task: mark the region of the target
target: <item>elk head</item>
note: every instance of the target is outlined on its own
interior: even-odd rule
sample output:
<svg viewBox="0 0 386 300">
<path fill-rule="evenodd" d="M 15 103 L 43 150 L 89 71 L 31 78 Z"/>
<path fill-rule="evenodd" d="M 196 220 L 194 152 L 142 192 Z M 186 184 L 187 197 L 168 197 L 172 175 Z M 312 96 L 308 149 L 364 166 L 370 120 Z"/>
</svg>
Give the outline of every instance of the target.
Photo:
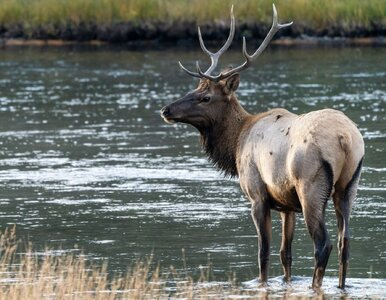
<svg viewBox="0 0 386 300">
<path fill-rule="evenodd" d="M 237 176 L 236 157 L 237 140 L 246 121 L 250 115 L 243 109 L 239 103 L 235 94 L 239 84 L 239 72 L 249 67 L 254 60 L 262 53 L 278 30 L 284 27 L 290 26 L 293 23 L 283 24 L 279 24 L 277 20 L 277 14 L 275 6 L 273 4 L 273 21 L 271 29 L 258 49 L 251 56 L 247 53 L 245 36 L 243 39 L 243 54 L 245 58 L 245 62 L 237 67 L 226 69 L 216 75 L 212 74 L 216 68 L 220 57 L 229 47 L 233 40 L 235 29 L 235 21 L 233 13 L 233 5 L 231 11 L 231 21 L 230 32 L 227 40 L 220 50 L 215 53 L 210 52 L 206 47 L 203 41 L 200 28 L 198 28 L 199 41 L 202 49 L 211 59 L 211 66 L 203 73 L 198 62 L 196 62 L 196 72 L 191 71 L 186 68 L 179 62 L 180 67 L 187 73 L 192 76 L 200 79 L 199 83 L 197 88 L 175 102 L 166 106 L 161 109 L 161 115 L 165 121 L 169 123 L 180 122 L 192 125 L 198 129 L 201 135 L 201 140 L 203 147 L 211 162 L 226 174 L 232 176 Z"/>
<path fill-rule="evenodd" d="M 233 74 L 233 75 L 218 82 L 214 82 L 207 79 L 201 79 L 196 89 L 190 92 L 180 99 L 169 105 L 162 108 L 161 115 L 167 123 L 181 122 L 192 125 L 201 131 L 201 129 L 213 126 L 222 119 L 224 115 L 231 106 L 230 103 L 236 101 L 234 93 L 238 87 L 239 81 L 239 74 Z"/>
<path fill-rule="evenodd" d="M 251 55 L 248 54 L 246 48 L 246 40 L 243 36 L 243 44 L 242 51 L 245 59 L 244 63 L 235 68 L 230 68 L 223 71 L 216 75 L 211 74 L 217 66 L 219 58 L 228 49 L 232 42 L 235 31 L 235 19 L 233 13 L 233 5 L 231 9 L 231 19 L 230 32 L 227 40 L 220 50 L 215 53 L 210 52 L 206 47 L 203 41 L 200 28 L 198 26 L 198 35 L 201 48 L 211 58 L 211 66 L 203 73 L 197 60 L 196 63 L 196 72 L 191 71 L 186 68 L 179 62 L 180 68 L 193 77 L 201 78 L 197 88 L 175 102 L 162 108 L 161 115 L 166 122 L 170 123 L 179 122 L 191 124 L 202 132 L 203 128 L 214 125 L 218 122 L 222 122 L 225 116 L 229 116 L 229 111 L 233 111 L 238 102 L 234 93 L 238 87 L 239 83 L 239 72 L 249 67 L 254 60 L 262 53 L 278 30 L 291 25 L 293 23 L 281 24 L 278 23 L 275 5 L 273 5 L 273 22 L 270 30 L 259 48 Z"/>
</svg>

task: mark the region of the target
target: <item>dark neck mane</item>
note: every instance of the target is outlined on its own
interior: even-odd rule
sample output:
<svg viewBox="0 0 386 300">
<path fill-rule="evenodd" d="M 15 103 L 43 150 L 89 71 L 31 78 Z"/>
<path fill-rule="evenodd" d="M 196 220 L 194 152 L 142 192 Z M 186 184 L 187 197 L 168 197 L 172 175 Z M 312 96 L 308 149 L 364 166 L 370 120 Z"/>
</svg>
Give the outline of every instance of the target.
<svg viewBox="0 0 386 300">
<path fill-rule="evenodd" d="M 238 175 L 236 163 L 236 152 L 231 145 L 226 145 L 220 141 L 221 139 L 216 138 L 216 134 L 210 129 L 201 132 L 201 142 L 210 162 L 219 169 L 227 176 L 235 177 Z"/>
<path fill-rule="evenodd" d="M 236 155 L 239 137 L 245 118 L 249 115 L 237 102 L 237 105 L 233 106 L 231 113 L 224 113 L 224 118 L 221 122 L 199 130 L 201 134 L 201 141 L 203 148 L 208 156 L 209 161 L 211 162 L 227 176 L 233 177 L 237 177 L 238 175 L 236 160 Z"/>
</svg>

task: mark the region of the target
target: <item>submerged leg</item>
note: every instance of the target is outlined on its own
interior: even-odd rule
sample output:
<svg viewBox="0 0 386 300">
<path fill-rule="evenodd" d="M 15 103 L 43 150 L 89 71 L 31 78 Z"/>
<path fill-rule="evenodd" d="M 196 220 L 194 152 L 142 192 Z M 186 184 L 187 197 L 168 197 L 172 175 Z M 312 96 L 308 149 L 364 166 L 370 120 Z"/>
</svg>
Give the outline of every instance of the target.
<svg viewBox="0 0 386 300">
<path fill-rule="evenodd" d="M 291 276 L 292 254 L 291 247 L 293 239 L 294 234 L 295 222 L 295 212 L 281 212 L 282 224 L 282 239 L 280 251 L 280 256 L 281 262 L 283 266 L 284 275 L 284 279 L 287 283 L 291 280 Z"/>
<path fill-rule="evenodd" d="M 252 202 L 251 213 L 257 231 L 258 237 L 259 252 L 258 256 L 260 273 L 259 278 L 262 283 L 266 283 L 268 279 L 268 271 L 270 250 L 271 232 L 271 218 L 270 209 L 267 204 L 263 203 L 259 201 Z"/>
</svg>

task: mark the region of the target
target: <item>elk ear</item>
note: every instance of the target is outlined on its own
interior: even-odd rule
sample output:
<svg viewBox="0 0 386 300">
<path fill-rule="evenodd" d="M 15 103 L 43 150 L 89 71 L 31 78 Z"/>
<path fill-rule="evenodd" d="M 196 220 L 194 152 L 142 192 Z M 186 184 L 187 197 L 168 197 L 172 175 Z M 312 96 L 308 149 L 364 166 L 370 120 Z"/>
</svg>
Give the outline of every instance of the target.
<svg viewBox="0 0 386 300">
<path fill-rule="evenodd" d="M 238 73 L 236 73 L 231 76 L 225 79 L 225 85 L 224 87 L 226 94 L 229 94 L 237 90 L 237 89 L 239 85 L 239 78 L 240 78 Z"/>
</svg>

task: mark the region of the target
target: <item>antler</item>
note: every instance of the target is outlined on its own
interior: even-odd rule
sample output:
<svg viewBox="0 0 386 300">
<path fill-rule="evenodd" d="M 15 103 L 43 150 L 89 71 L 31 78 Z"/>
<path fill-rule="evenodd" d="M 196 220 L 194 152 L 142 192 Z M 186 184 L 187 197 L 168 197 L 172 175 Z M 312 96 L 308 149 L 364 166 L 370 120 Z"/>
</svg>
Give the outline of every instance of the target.
<svg viewBox="0 0 386 300">
<path fill-rule="evenodd" d="M 216 67 L 218 62 L 218 58 L 227 50 L 233 38 L 234 34 L 234 26 L 233 5 L 231 11 L 231 25 L 230 34 L 226 43 L 218 52 L 214 54 L 208 51 L 205 46 L 202 39 L 201 33 L 199 28 L 199 35 L 200 43 L 202 48 L 211 58 L 212 64 L 209 68 L 205 73 L 201 71 L 198 61 L 196 63 L 197 73 L 188 70 L 179 62 L 181 68 L 190 75 L 201 78 L 205 78 L 215 82 L 219 81 L 243 70 L 249 67 L 254 60 L 263 52 L 270 42 L 277 31 L 281 29 L 292 25 L 293 22 L 282 24 L 278 24 L 277 11 L 275 6 L 273 3 L 273 20 L 271 28 L 262 43 L 256 51 L 251 55 L 248 54 L 246 48 L 246 39 L 247 38 L 243 37 L 243 46 L 242 48 L 245 59 L 244 63 L 237 67 L 220 74 L 216 75 L 211 75 L 211 73 Z"/>
<path fill-rule="evenodd" d="M 203 73 L 201 69 L 197 60 L 196 63 L 197 72 L 193 72 L 185 68 L 179 60 L 179 63 L 180 67 L 187 73 L 192 76 L 200 78 L 208 76 L 213 72 L 216 67 L 217 66 L 219 57 L 224 53 L 225 53 L 231 44 L 233 40 L 235 31 L 235 20 L 233 12 L 233 6 L 232 4 L 231 11 L 231 19 L 230 32 L 227 40 L 223 47 L 215 53 L 210 52 L 206 47 L 203 40 L 201 33 L 200 27 L 198 27 L 198 33 L 200 45 L 203 51 L 207 54 L 208 54 L 211 59 L 211 66 L 204 72 Z"/>
</svg>

